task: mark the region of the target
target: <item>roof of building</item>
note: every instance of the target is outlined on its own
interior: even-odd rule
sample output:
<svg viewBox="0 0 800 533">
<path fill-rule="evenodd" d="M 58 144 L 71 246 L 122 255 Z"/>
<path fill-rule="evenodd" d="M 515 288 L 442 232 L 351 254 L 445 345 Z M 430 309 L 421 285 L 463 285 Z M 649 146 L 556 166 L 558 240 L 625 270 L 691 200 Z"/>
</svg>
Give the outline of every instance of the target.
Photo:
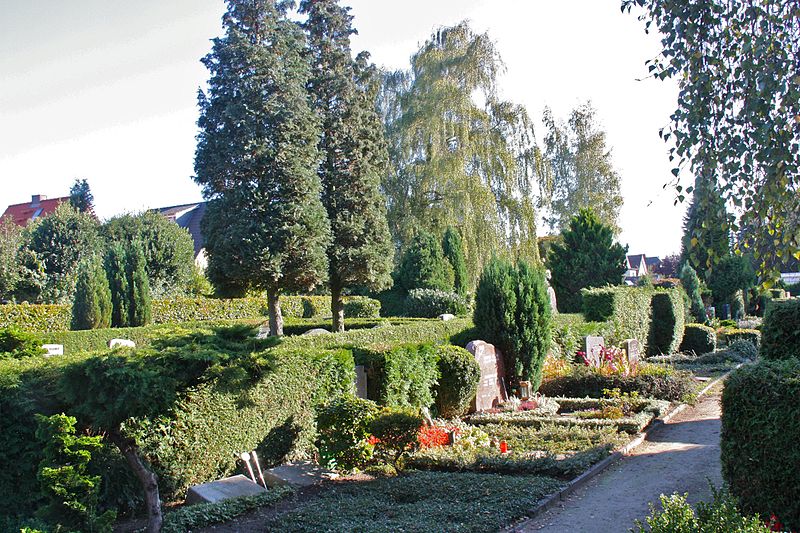
<svg viewBox="0 0 800 533">
<path fill-rule="evenodd" d="M 187 229 L 193 239 L 195 256 L 197 256 L 204 247 L 205 244 L 201 229 L 201 222 L 205 213 L 206 207 L 206 202 L 196 202 L 194 203 L 185 204 L 153 209 L 157 212 L 175 222 L 181 227 Z"/>
<path fill-rule="evenodd" d="M 646 257 L 645 260 L 648 267 L 651 266 L 656 266 L 661 263 L 661 261 L 659 257 Z"/>
<path fill-rule="evenodd" d="M 647 264 L 646 260 L 646 256 L 643 254 L 638 254 L 636 255 L 628 255 L 627 258 L 628 265 L 633 269 L 638 269 L 643 261 Z"/>
<path fill-rule="evenodd" d="M 32 220 L 46 216 L 53 213 L 59 205 L 69 201 L 71 197 L 48 198 L 42 195 L 33 195 L 31 201 L 27 203 L 9 205 L 6 209 L 1 218 L 10 217 L 18 226 L 25 226 Z"/>
</svg>

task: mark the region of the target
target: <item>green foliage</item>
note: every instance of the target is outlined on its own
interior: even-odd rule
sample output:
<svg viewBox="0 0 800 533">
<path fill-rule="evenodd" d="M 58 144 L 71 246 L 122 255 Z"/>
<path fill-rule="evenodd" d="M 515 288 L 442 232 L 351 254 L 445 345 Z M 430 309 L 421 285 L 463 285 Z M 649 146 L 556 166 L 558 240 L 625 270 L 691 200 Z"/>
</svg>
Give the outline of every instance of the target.
<svg viewBox="0 0 800 533">
<path fill-rule="evenodd" d="M 83 179 L 80 180 L 76 178 L 70 189 L 70 197 L 69 201 L 71 206 L 79 212 L 93 214 L 93 201 L 94 199 L 87 180 Z"/>
<path fill-rule="evenodd" d="M 745 338 L 738 338 L 731 342 L 730 341 L 727 349 L 731 352 L 735 353 L 748 360 L 755 360 L 758 356 L 758 349 L 756 344 Z"/>
<path fill-rule="evenodd" d="M 562 231 L 563 243 L 553 243 L 550 254 L 549 263 L 552 274 L 552 284 L 556 294 L 560 312 L 574 313 L 581 311 L 581 289 L 620 284 L 624 272 L 627 248 L 613 241 L 613 233 L 612 228 L 602 223 L 593 211 L 584 208 L 570 220 L 568 226 Z"/>
<path fill-rule="evenodd" d="M 611 323 L 611 336 L 614 343 L 620 342 L 626 339 L 634 338 L 638 340 L 642 351 L 646 351 L 650 334 L 652 319 L 652 311 L 651 300 L 654 293 L 652 289 L 644 287 L 632 287 L 619 286 L 581 290 L 582 298 L 583 314 L 588 321 L 607 321 Z"/>
<path fill-rule="evenodd" d="M 317 436 L 317 443 L 322 463 L 327 467 L 348 471 L 358 467 L 363 467 L 372 456 L 372 447 L 367 440 L 369 435 L 368 426 L 379 410 L 377 405 L 372 401 L 351 396 L 343 396 L 336 399 L 317 410 L 316 420 Z"/>
<path fill-rule="evenodd" d="M 410 317 L 433 318 L 443 314 L 452 314 L 458 316 L 465 316 L 469 311 L 469 305 L 467 301 L 457 293 L 451 292 L 447 292 L 436 289 L 411 289 L 406 298 L 404 315 Z"/>
<path fill-rule="evenodd" d="M 551 351 L 550 352 L 554 358 L 572 361 L 575 357 L 578 350 L 582 349 L 583 340 L 587 335 L 604 336 L 611 325 L 603 322 L 587 322 L 581 314 L 572 314 L 560 313 L 553 316 Z"/>
<path fill-rule="evenodd" d="M 731 257 L 731 226 L 733 221 L 731 215 L 727 211 L 725 202 L 715 182 L 698 176 L 695 181 L 692 199 L 684 219 L 684 231 L 681 254 L 682 261 L 695 269 L 702 279 L 709 281 L 709 275 L 719 262 Z"/>
<path fill-rule="evenodd" d="M 441 245 L 433 234 L 420 230 L 408 245 L 403 255 L 397 274 L 397 286 L 406 291 L 414 289 L 436 289 L 447 292 L 453 292 L 454 276 L 453 268 L 444 256 Z"/>
<path fill-rule="evenodd" d="M 723 304 L 732 304 L 737 291 L 746 291 L 755 284 L 756 280 L 750 261 L 742 256 L 734 255 L 720 259 L 707 276 L 707 283 L 712 292 L 715 304 L 719 306 Z"/>
<path fill-rule="evenodd" d="M 356 348 L 354 352 L 356 363 L 367 368 L 368 397 L 386 407 L 411 408 L 418 409 L 431 406 L 434 402 L 433 392 L 439 378 L 437 362 L 438 356 L 436 348 L 430 344 L 397 344 L 391 345 L 384 344 L 361 348 Z"/>
<path fill-rule="evenodd" d="M 754 329 L 742 329 L 738 328 L 728 329 L 727 328 L 722 331 L 722 335 L 725 341 L 729 346 L 738 340 L 744 340 L 750 342 L 753 346 L 757 348 L 760 346 L 761 338 L 761 331 Z"/>
<path fill-rule="evenodd" d="M 423 418 L 415 411 L 406 409 L 384 408 L 374 418 L 369 424 L 369 431 L 377 440 L 375 447 L 376 455 L 391 462 L 396 469 L 401 470 L 403 456 L 411 452 L 416 445 L 419 431 L 424 422 Z"/>
<path fill-rule="evenodd" d="M 689 262 L 684 262 L 680 272 L 680 276 L 681 284 L 689 299 L 689 309 L 695 321 L 699 323 L 704 323 L 707 319 L 705 308 L 701 295 L 700 281 L 696 272 Z"/>
<path fill-rule="evenodd" d="M 761 361 L 752 365 L 746 365 L 733 372 L 726 381 L 722 397 L 721 459 L 723 476 L 731 492 L 740 502 L 743 510 L 767 517 L 774 513 L 784 525 L 785 531 L 800 528 L 800 485 L 786 481 L 800 478 L 800 449 L 797 445 L 800 434 L 800 426 L 797 422 L 797 402 L 800 397 L 800 360 L 795 358 L 782 361 Z"/>
<path fill-rule="evenodd" d="M 93 453 L 102 446 L 102 436 L 76 436 L 76 419 L 62 414 L 47 417 L 40 415 L 36 416 L 37 426 L 36 437 L 42 445 L 43 458 L 38 468 L 37 477 L 48 502 L 37 511 L 39 517 L 60 528 L 76 528 L 81 531 L 92 532 L 111 532 L 112 524 L 116 517 L 116 512 L 108 510 L 98 516 L 98 497 L 100 490 L 100 477 L 89 475 L 87 469 Z"/>
<path fill-rule="evenodd" d="M 533 391 L 538 388 L 542 380 L 542 372 L 545 360 L 551 344 L 552 320 L 552 314 L 545 276 L 542 268 L 535 268 L 520 260 L 517 265 L 516 330 L 514 340 L 514 350 L 517 355 L 517 375 L 526 380 L 530 381 Z"/>
<path fill-rule="evenodd" d="M 8 358 L 17 359 L 45 354 L 46 352 L 42 347 L 42 341 L 38 336 L 21 330 L 14 326 L 10 326 L 5 328 L 0 329 L 0 360 Z"/>
<path fill-rule="evenodd" d="M 773 300 L 767 307 L 761 331 L 761 343 L 760 350 L 761 356 L 767 359 L 784 359 L 800 357 L 800 299 L 795 298 L 790 300 Z"/>
<path fill-rule="evenodd" d="M 461 296 L 466 296 L 469 290 L 469 283 L 467 269 L 465 260 L 462 240 L 460 235 L 456 229 L 452 227 L 448 227 L 443 236 L 442 248 L 445 257 L 453 268 L 454 276 L 454 291 Z"/>
<path fill-rule="evenodd" d="M 127 255 L 125 247 L 122 243 L 115 243 L 109 246 L 104 262 L 111 295 L 112 309 L 111 325 L 115 327 L 126 327 L 130 325 L 129 295 L 130 291 L 128 286 L 129 280 L 126 272 L 127 260 Z"/>
<path fill-rule="evenodd" d="M 745 517 L 739 511 L 736 500 L 728 493 L 714 490 L 712 503 L 699 502 L 696 512 L 687 501 L 688 494 L 680 495 L 676 493 L 670 496 L 662 494 L 660 498 L 662 510 L 658 510 L 650 503 L 651 515 L 645 519 L 646 525 L 636 520 L 636 533 L 767 533 L 772 530 L 757 517 Z"/>
<path fill-rule="evenodd" d="M 648 343 L 648 355 L 671 354 L 677 352 L 683 339 L 685 323 L 684 306 L 684 294 L 682 289 L 678 288 L 656 291 L 652 296 L 651 304 L 652 308 L 652 317 Z"/>
<path fill-rule="evenodd" d="M 447 345 L 438 347 L 437 352 L 438 357 L 439 381 L 435 391 L 436 409 L 439 417 L 448 418 L 458 417 L 466 413 L 477 392 L 480 375 L 480 367 L 472 354 L 460 347 Z"/>
<path fill-rule="evenodd" d="M 39 299 L 45 277 L 43 267 L 40 260 L 28 245 L 30 238 L 30 231 L 19 226 L 14 222 L 12 217 L 3 217 L 0 221 L 0 301 L 6 300 L 35 301 Z"/>
<path fill-rule="evenodd" d="M 684 330 L 684 336 L 680 346 L 680 351 L 687 353 L 692 353 L 700 355 L 712 352 L 716 349 L 717 340 L 715 331 L 711 328 L 702 324 L 696 324 L 686 323 Z"/>
<path fill-rule="evenodd" d="M 128 296 L 129 325 L 135 327 L 147 325 L 152 319 L 152 306 L 149 282 L 145 268 L 145 259 L 141 244 L 137 241 L 133 241 L 127 251 L 126 275 L 128 279 L 129 298 Z"/>
<path fill-rule="evenodd" d="M 112 299 L 107 276 L 99 260 L 92 258 L 85 261 L 80 265 L 75 295 L 72 307 L 71 330 L 81 330 L 107 328 L 111 325 L 112 311 Z"/>
</svg>

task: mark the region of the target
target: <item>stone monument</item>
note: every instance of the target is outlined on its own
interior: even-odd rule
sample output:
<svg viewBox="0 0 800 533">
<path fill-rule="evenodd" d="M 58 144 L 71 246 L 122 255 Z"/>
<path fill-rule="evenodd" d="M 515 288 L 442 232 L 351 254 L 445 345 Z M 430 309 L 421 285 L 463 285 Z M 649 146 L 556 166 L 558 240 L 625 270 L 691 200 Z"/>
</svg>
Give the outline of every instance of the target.
<svg viewBox="0 0 800 533">
<path fill-rule="evenodd" d="M 584 348 L 585 356 L 592 366 L 598 367 L 600 366 L 601 352 L 605 342 L 603 337 L 599 336 L 587 336 L 584 340 Z"/>
<path fill-rule="evenodd" d="M 480 377 L 477 394 L 473 404 L 473 410 L 480 411 L 490 409 L 508 400 L 504 378 L 505 374 L 502 354 L 493 345 L 480 340 L 475 340 L 467 344 L 466 348 L 475 358 L 480 368 Z"/>
<path fill-rule="evenodd" d="M 552 275 L 549 269 L 546 272 L 546 280 L 547 290 L 549 298 L 551 309 L 552 316 L 558 314 L 557 305 L 557 300 L 555 292 L 551 285 L 551 281 Z"/>
</svg>

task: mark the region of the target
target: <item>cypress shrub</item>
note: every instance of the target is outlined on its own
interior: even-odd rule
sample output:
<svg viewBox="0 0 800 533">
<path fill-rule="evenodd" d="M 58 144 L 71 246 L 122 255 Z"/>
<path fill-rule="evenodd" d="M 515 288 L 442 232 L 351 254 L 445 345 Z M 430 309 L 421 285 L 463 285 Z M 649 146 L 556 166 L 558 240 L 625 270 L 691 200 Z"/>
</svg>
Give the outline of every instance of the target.
<svg viewBox="0 0 800 533">
<path fill-rule="evenodd" d="M 396 281 L 398 286 L 407 292 L 413 289 L 436 289 L 449 292 L 453 292 L 454 276 L 453 268 L 445 258 L 442 250 L 441 243 L 431 234 L 421 230 L 411 242 L 409 246 L 403 254 Z"/>
<path fill-rule="evenodd" d="M 513 349 L 513 334 L 514 336 L 517 303 L 516 298 L 516 276 L 514 268 L 509 262 L 498 258 L 493 258 L 486 266 L 481 274 L 476 288 L 473 318 L 478 338 L 490 343 L 500 350 L 503 356 L 507 379 L 513 376 L 516 364 Z"/>
<path fill-rule="evenodd" d="M 687 261 L 682 267 L 679 274 L 682 286 L 688 296 L 690 304 L 688 305 L 696 323 L 705 323 L 707 319 L 706 314 L 705 307 L 701 296 L 700 281 L 696 272 Z"/>
<path fill-rule="evenodd" d="M 723 476 L 732 494 L 737 497 L 744 511 L 768 517 L 772 514 L 778 516 L 786 531 L 800 529 L 800 469 L 800 416 L 800 360 L 795 358 L 782 361 L 761 361 L 752 365 L 747 365 L 733 372 L 726 381 L 722 397 L 721 459 Z"/>
<path fill-rule="evenodd" d="M 716 349 L 717 340 L 715 331 L 711 328 L 702 324 L 690 324 L 685 324 L 684 331 L 684 336 L 680 346 L 680 352 L 692 353 L 699 355 L 712 352 Z"/>
<path fill-rule="evenodd" d="M 448 227 L 444 235 L 442 244 L 443 254 L 453 268 L 454 276 L 454 291 L 464 297 L 468 291 L 468 286 L 467 271 L 461 236 L 456 229 L 452 227 Z"/>
<path fill-rule="evenodd" d="M 771 301 L 767 307 L 762 326 L 760 353 L 765 359 L 784 359 L 800 357 L 800 299 L 775 300 Z"/>
<path fill-rule="evenodd" d="M 146 261 L 141 243 L 134 241 L 127 252 L 126 274 L 128 278 L 129 300 L 129 325 L 135 327 L 144 326 L 150 323 L 152 319 L 152 306 L 149 283 L 146 271 Z"/>
<path fill-rule="evenodd" d="M 112 307 L 111 325 L 114 327 L 126 327 L 130 325 L 129 296 L 130 292 L 129 289 L 128 277 L 126 273 L 127 255 L 125 248 L 121 243 L 115 243 L 110 246 L 107 253 L 105 261 L 105 266 L 110 288 Z"/>
<path fill-rule="evenodd" d="M 111 325 L 112 306 L 111 293 L 106 275 L 98 260 L 91 259 L 83 262 L 79 268 L 76 291 L 72 308 L 71 329 L 76 330 L 83 330 L 103 328 L 107 328 Z"/>
<path fill-rule="evenodd" d="M 466 413 L 477 392 L 480 375 L 480 368 L 473 355 L 461 347 L 447 345 L 438 347 L 437 352 L 438 357 L 439 381 L 435 391 L 437 413 L 439 417 L 448 418 L 458 417 Z"/>
<path fill-rule="evenodd" d="M 648 355 L 671 354 L 677 352 L 683 339 L 685 322 L 683 294 L 682 289 L 675 288 L 655 292 L 651 300 L 652 312 L 652 318 L 648 346 Z"/>
</svg>

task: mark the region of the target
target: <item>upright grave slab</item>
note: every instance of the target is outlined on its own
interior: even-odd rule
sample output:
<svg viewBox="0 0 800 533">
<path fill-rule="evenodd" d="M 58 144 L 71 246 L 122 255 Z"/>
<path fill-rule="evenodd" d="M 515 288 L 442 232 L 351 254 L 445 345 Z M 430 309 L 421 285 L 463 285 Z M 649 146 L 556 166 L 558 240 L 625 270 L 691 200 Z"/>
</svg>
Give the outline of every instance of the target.
<svg viewBox="0 0 800 533">
<path fill-rule="evenodd" d="M 605 343 L 604 338 L 600 336 L 587 336 L 584 340 L 584 351 L 586 355 L 586 358 L 592 366 L 600 366 L 601 357 L 601 353 Z"/>
<path fill-rule="evenodd" d="M 493 345 L 480 340 L 475 340 L 467 344 L 466 348 L 475 358 L 480 368 L 480 377 L 477 394 L 473 404 L 473 410 L 482 411 L 495 407 L 508 399 L 504 378 L 505 374 L 502 354 Z"/>
</svg>

